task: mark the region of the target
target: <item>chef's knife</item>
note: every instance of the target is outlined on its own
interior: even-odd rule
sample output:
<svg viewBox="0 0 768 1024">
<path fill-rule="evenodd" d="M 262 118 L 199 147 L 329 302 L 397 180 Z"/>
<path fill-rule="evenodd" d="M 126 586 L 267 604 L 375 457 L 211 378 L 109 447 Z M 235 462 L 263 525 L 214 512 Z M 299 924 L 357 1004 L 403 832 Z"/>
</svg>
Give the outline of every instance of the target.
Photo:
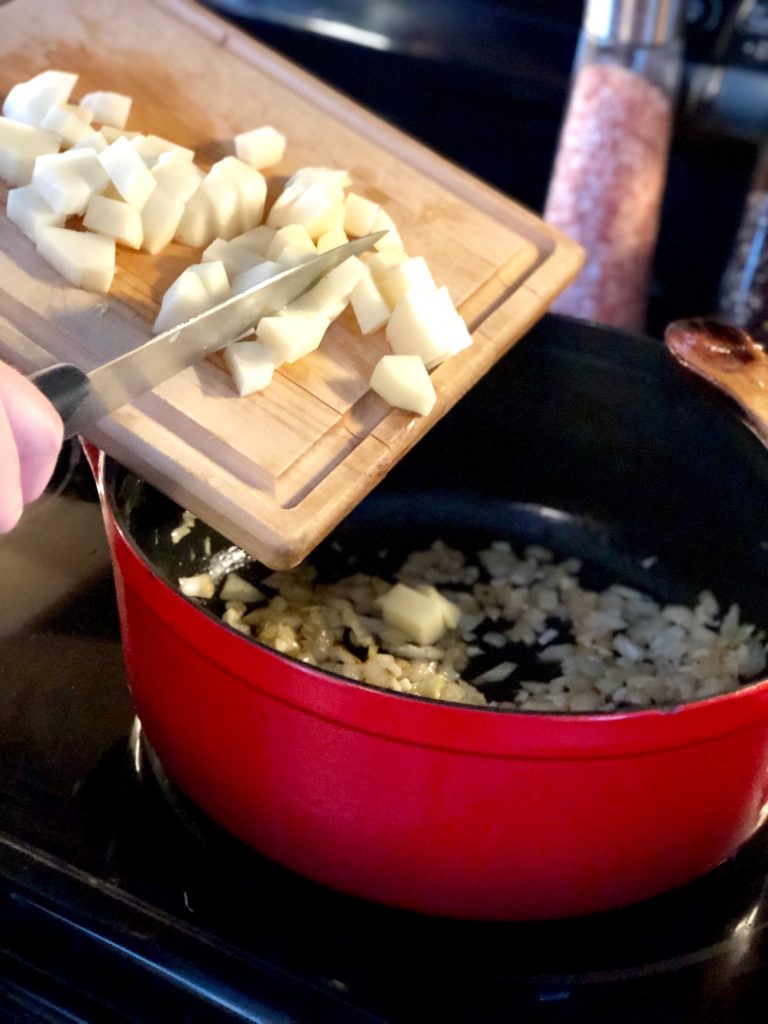
<svg viewBox="0 0 768 1024">
<path fill-rule="evenodd" d="M 71 437 L 115 410 L 132 401 L 207 355 L 225 346 L 255 324 L 260 317 L 273 314 L 306 292 L 323 276 L 350 257 L 370 249 L 386 232 L 378 232 L 354 240 L 271 277 L 177 327 L 159 334 L 142 345 L 87 373 L 70 364 L 59 364 L 38 372 L 30 378 L 58 410 L 64 422 L 64 437 Z"/>
</svg>

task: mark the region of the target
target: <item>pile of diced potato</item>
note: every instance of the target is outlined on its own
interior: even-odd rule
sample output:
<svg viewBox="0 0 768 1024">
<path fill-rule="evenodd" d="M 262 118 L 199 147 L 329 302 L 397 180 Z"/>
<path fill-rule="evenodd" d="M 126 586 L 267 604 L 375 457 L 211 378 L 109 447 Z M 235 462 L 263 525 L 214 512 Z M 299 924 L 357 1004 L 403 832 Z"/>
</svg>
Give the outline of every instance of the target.
<svg viewBox="0 0 768 1024">
<path fill-rule="evenodd" d="M 10 186 L 6 215 L 35 243 L 40 255 L 74 286 L 107 293 L 116 272 L 116 245 L 155 254 L 174 241 L 202 250 L 200 261 L 184 270 L 164 294 L 154 332 L 167 331 L 287 269 L 368 233 L 386 231 L 364 258 L 350 257 L 277 315 L 260 318 L 254 329 L 225 348 L 225 360 L 241 396 L 265 389 L 279 365 L 295 362 L 318 348 L 329 326 L 350 303 L 363 336 L 384 329 L 393 353 L 379 359 L 370 381 L 371 388 L 394 406 L 425 415 L 437 400 L 428 371 L 473 341 L 446 288 L 438 288 L 423 257 L 408 257 L 392 219 L 380 205 L 350 190 L 350 176 L 343 170 L 305 166 L 291 176 L 265 217 L 267 184 L 261 170 L 283 161 L 286 138 L 272 126 L 259 127 L 234 137 L 233 152 L 204 171 L 196 165 L 194 151 L 157 136 L 125 130 L 132 98 L 113 92 L 92 92 L 70 103 L 78 75 L 49 70 L 13 87 L 4 100 L 0 122 L 0 175 Z"/>
</svg>

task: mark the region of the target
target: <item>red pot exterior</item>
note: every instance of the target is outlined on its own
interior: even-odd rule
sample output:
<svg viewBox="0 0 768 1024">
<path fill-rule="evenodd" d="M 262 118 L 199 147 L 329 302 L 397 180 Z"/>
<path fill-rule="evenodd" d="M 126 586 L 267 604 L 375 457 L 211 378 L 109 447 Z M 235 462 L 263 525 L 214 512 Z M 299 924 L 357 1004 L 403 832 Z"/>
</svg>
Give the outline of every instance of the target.
<svg viewBox="0 0 768 1024">
<path fill-rule="evenodd" d="M 481 919 L 528 919 L 576 915 L 626 905 L 674 888 L 705 873 L 732 855 L 759 825 L 768 787 L 768 683 L 672 711 L 590 716 L 551 716 L 466 708 L 389 693 L 320 673 L 252 642 L 212 618 L 164 583 L 128 542 L 105 507 L 105 519 L 112 548 L 127 669 L 134 702 L 147 735 L 172 779 L 214 820 L 267 857 L 337 890 L 422 913 Z"/>
</svg>

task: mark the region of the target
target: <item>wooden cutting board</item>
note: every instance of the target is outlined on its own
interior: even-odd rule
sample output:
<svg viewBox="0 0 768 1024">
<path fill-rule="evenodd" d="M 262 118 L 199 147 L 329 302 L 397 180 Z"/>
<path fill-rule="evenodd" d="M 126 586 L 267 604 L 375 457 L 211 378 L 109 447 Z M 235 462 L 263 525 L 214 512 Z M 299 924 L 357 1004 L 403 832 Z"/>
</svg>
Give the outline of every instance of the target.
<svg viewBox="0 0 768 1024">
<path fill-rule="evenodd" d="M 11 0 L 0 6 L 0 93 L 48 67 L 80 73 L 74 99 L 95 88 L 127 93 L 135 99 L 127 129 L 160 135 L 195 149 L 201 167 L 231 153 L 235 133 L 269 122 L 289 139 L 284 162 L 267 172 L 272 197 L 280 191 L 286 176 L 305 164 L 347 168 L 355 190 L 378 202 L 395 218 L 409 255 L 424 255 L 438 284 L 446 284 L 475 338 L 473 346 L 431 373 L 439 400 L 427 418 L 391 409 L 366 386 L 377 360 L 389 351 L 384 332 L 362 338 L 349 311 L 333 326 L 319 350 L 293 366 L 281 368 L 266 392 L 240 399 L 217 357 L 185 371 L 88 432 L 89 439 L 273 568 L 294 566 L 533 324 L 576 273 L 583 259 L 580 248 L 511 200 L 440 157 L 205 10 L 185 0 Z M 87 370 L 147 340 L 164 290 L 185 267 L 199 260 L 199 251 L 175 244 L 155 257 L 118 248 L 118 271 L 109 297 L 73 289 L 38 257 L 33 245 L 0 214 L 0 356 L 26 371 L 64 359 Z M 5 210 L 6 189 L 0 183 L 0 209 Z"/>
</svg>

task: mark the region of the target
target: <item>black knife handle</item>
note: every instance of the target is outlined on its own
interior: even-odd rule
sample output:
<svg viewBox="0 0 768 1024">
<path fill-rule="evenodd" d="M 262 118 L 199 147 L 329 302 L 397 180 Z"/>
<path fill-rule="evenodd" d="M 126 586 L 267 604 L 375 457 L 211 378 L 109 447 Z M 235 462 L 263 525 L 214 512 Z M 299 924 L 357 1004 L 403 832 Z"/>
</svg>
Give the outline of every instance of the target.
<svg viewBox="0 0 768 1024">
<path fill-rule="evenodd" d="M 71 364 L 60 363 L 32 374 L 29 378 L 53 405 L 65 423 L 88 396 L 91 387 L 87 375 L 77 367 Z"/>
</svg>

